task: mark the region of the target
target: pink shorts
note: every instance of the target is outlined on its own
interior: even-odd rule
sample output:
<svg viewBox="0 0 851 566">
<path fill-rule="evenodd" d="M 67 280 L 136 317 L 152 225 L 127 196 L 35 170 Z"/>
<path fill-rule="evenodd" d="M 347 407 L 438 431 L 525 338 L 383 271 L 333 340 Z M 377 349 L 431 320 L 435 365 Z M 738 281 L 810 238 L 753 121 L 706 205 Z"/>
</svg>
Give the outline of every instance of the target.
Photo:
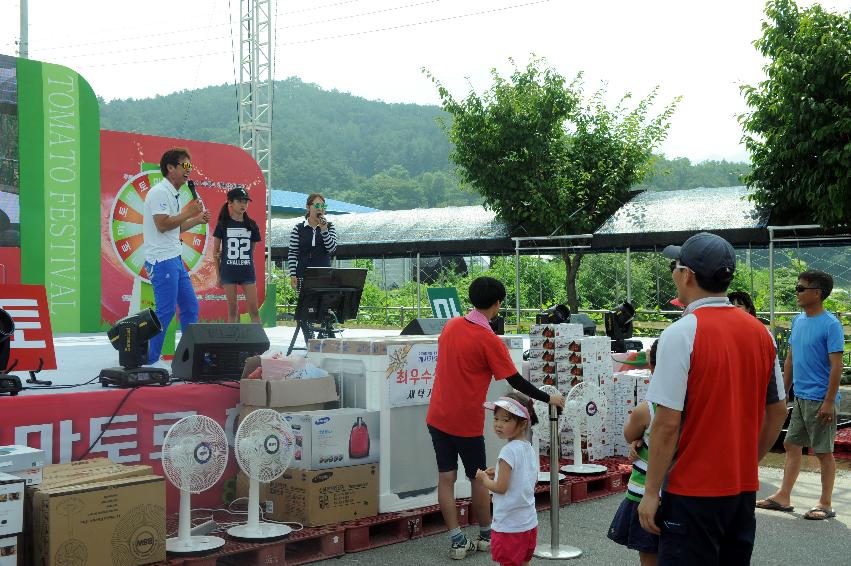
<svg viewBox="0 0 851 566">
<path fill-rule="evenodd" d="M 537 543 L 537 526 L 529 531 L 513 533 L 505 533 L 493 531 L 491 534 L 491 552 L 492 560 L 503 566 L 518 566 L 531 560 Z"/>
</svg>

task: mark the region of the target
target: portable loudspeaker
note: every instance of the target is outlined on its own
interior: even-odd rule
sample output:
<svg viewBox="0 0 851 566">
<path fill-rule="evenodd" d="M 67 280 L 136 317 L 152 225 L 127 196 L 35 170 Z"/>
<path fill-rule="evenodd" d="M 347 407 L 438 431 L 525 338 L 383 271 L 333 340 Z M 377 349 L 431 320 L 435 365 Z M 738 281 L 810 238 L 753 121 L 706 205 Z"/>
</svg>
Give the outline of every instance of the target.
<svg viewBox="0 0 851 566">
<path fill-rule="evenodd" d="M 198 323 L 189 325 L 178 343 L 172 365 L 172 373 L 175 378 L 192 381 L 240 380 L 246 358 L 267 352 L 271 344 L 261 324 L 218 323 Z"/>
<path fill-rule="evenodd" d="M 427 318 L 415 318 L 401 331 L 401 335 L 439 335 L 449 319 Z"/>
</svg>

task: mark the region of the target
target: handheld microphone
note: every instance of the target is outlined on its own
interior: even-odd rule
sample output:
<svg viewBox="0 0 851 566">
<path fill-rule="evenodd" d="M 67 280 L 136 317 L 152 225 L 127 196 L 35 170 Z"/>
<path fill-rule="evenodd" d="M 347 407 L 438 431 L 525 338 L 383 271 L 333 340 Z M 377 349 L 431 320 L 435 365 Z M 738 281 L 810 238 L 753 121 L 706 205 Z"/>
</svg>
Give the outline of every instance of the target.
<svg viewBox="0 0 851 566">
<path fill-rule="evenodd" d="M 196 193 L 195 185 L 194 181 L 190 179 L 190 180 L 187 181 L 187 185 L 191 193 L 194 200 L 198 199 L 197 191 Z"/>
</svg>

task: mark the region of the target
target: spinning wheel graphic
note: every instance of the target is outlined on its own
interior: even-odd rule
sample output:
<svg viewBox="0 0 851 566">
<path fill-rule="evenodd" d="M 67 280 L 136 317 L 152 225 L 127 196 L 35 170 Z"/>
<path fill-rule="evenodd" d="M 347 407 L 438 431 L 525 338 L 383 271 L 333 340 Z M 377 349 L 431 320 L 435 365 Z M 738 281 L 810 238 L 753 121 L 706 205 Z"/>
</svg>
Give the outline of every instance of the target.
<svg viewBox="0 0 851 566">
<path fill-rule="evenodd" d="M 110 237 L 113 248 L 125 269 L 134 277 L 139 277 L 145 282 L 150 282 L 144 267 L 145 255 L 144 249 L 143 226 L 144 200 L 151 187 L 162 179 L 160 171 L 143 171 L 127 180 L 118 192 L 113 203 L 109 219 L 110 223 Z M 202 223 L 180 234 L 182 245 L 182 259 L 190 275 L 200 267 L 208 239 L 208 224 Z M 181 210 L 193 198 L 187 186 L 183 185 L 179 190 L 179 202 Z"/>
</svg>

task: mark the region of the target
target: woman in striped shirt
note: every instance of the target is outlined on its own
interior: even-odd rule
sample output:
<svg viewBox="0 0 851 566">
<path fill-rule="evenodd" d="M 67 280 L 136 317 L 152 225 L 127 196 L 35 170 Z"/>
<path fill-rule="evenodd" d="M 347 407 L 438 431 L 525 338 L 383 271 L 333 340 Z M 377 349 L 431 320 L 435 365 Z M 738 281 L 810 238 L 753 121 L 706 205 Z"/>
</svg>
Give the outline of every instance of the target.
<svg viewBox="0 0 851 566">
<path fill-rule="evenodd" d="M 298 291 L 307 267 L 331 267 L 331 259 L 337 247 L 337 237 L 334 225 L 325 218 L 326 205 L 324 197 L 318 193 L 313 193 L 307 198 L 305 219 L 294 226 L 289 240 L 288 267 L 292 287 Z"/>
</svg>

